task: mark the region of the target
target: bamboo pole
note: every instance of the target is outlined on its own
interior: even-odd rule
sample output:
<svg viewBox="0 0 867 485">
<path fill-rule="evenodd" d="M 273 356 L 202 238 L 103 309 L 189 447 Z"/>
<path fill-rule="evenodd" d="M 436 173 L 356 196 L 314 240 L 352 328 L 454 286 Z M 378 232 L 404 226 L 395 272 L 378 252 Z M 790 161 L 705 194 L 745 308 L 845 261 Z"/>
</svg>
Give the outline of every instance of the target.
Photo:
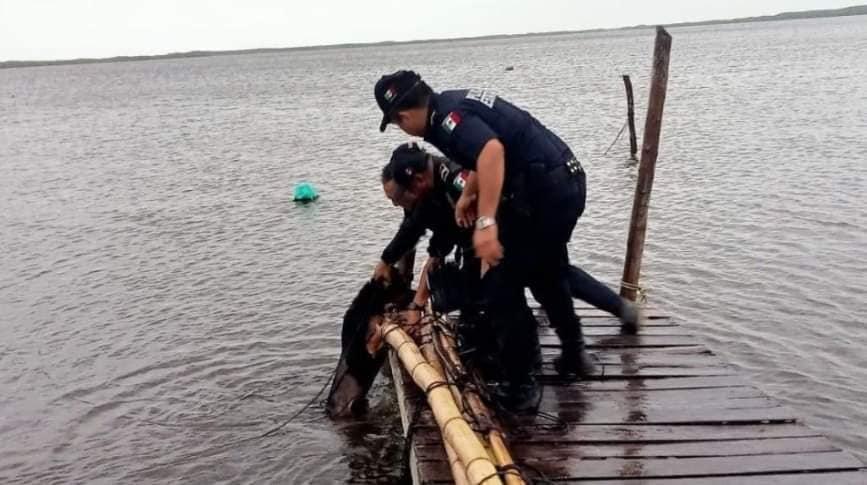
<svg viewBox="0 0 867 485">
<path fill-rule="evenodd" d="M 671 41 L 671 37 L 663 27 L 657 27 L 651 85 L 638 178 L 634 199 L 620 295 L 632 301 L 636 301 L 642 259 L 647 227 L 649 204 L 660 140 L 662 119 L 667 87 Z"/>
<path fill-rule="evenodd" d="M 497 466 L 502 467 L 508 467 L 516 465 L 506 445 L 504 436 L 497 427 L 490 411 L 476 392 L 464 390 L 464 399 L 482 426 L 488 430 L 486 437 Z M 455 341 L 452 336 L 442 333 L 440 337 L 441 346 L 446 352 L 445 358 L 449 360 L 451 365 L 460 372 L 467 372 L 463 368 L 457 351 Z M 524 480 L 517 474 L 507 472 L 504 476 L 507 485 L 525 485 Z"/>
<path fill-rule="evenodd" d="M 448 389 L 443 385 L 444 381 L 442 374 L 436 371 L 424 358 L 415 342 L 394 322 L 390 318 L 386 318 L 382 330 L 384 338 L 393 349 L 415 383 L 425 391 L 435 419 L 445 440 L 453 447 L 465 469 L 471 484 L 478 485 L 502 484 L 496 469 L 487 452 L 461 414 Z"/>
<path fill-rule="evenodd" d="M 622 77 L 624 82 L 627 98 L 627 122 L 629 130 L 630 140 L 630 155 L 633 160 L 636 160 L 637 148 L 637 144 L 635 128 L 634 113 L 634 108 L 633 87 L 629 75 L 623 75 Z"/>
<path fill-rule="evenodd" d="M 434 369 L 442 375 L 445 375 L 444 370 L 437 354 L 433 346 L 431 325 L 429 321 L 423 327 L 421 333 L 421 338 L 423 343 L 420 347 L 421 352 Z M 465 469 L 456 452 L 449 442 L 444 440 L 443 442 L 455 485 L 470 485 L 469 479 L 467 478 Z M 449 386 L 456 401 L 460 402 L 454 394 L 457 393 L 453 386 Z"/>
</svg>

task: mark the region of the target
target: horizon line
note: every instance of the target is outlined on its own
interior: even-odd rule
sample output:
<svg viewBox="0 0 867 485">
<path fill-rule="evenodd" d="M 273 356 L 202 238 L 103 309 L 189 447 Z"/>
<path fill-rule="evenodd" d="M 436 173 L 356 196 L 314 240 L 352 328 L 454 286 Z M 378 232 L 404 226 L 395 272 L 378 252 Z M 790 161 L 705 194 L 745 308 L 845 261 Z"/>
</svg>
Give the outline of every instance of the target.
<svg viewBox="0 0 867 485">
<path fill-rule="evenodd" d="M 590 28 L 586 29 L 494 34 L 471 36 L 433 38 L 402 40 L 388 40 L 365 42 L 351 42 L 282 47 L 267 47 L 223 50 L 203 50 L 199 49 L 158 54 L 128 55 L 105 57 L 88 57 L 48 60 L 12 60 L 0 61 L 0 69 L 76 64 L 124 62 L 233 55 L 256 54 L 304 50 L 316 50 L 381 46 L 386 45 L 403 45 L 455 41 L 480 40 L 494 40 L 508 38 L 577 34 L 646 29 L 653 28 L 656 24 L 639 24 L 627 26 Z M 867 15 L 867 5 L 863 4 L 833 9 L 818 9 L 798 11 L 788 11 L 770 15 L 682 22 L 667 24 L 657 24 L 670 28 L 772 21 L 777 21 L 848 16 Z"/>
</svg>

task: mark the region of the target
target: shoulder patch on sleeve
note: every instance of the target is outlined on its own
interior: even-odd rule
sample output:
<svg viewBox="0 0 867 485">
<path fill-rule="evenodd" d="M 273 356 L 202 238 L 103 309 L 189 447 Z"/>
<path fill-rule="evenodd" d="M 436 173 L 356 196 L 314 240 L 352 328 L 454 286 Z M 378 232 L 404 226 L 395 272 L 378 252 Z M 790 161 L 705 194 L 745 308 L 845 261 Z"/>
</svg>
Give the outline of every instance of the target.
<svg viewBox="0 0 867 485">
<path fill-rule="evenodd" d="M 451 134 L 454 130 L 461 122 L 461 117 L 459 113 L 453 111 L 446 115 L 441 125 L 448 134 Z"/>
<path fill-rule="evenodd" d="M 456 189 L 462 191 L 465 189 L 467 179 L 469 176 L 469 172 L 466 170 L 462 170 L 454 177 L 453 184 Z"/>
</svg>

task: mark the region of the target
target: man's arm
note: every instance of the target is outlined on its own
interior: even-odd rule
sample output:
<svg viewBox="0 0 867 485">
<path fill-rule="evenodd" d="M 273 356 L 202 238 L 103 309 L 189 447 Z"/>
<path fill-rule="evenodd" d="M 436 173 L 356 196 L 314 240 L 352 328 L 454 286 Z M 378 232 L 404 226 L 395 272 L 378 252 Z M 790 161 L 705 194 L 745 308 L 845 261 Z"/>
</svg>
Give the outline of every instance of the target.
<svg viewBox="0 0 867 485">
<path fill-rule="evenodd" d="M 419 240 L 426 230 L 424 226 L 413 213 L 407 213 L 398 231 L 384 250 L 381 256 L 381 259 L 376 266 L 374 272 L 373 279 L 378 280 L 388 280 L 388 271 L 389 267 L 396 263 L 402 256 L 415 247 Z"/>
<path fill-rule="evenodd" d="M 498 229 L 496 223 L 490 223 L 496 220 L 496 216 L 504 180 L 505 166 L 504 147 L 498 139 L 491 139 L 486 143 L 479 156 L 477 161 L 479 193 L 477 208 L 480 221 L 488 222 L 483 226 L 477 226 L 473 235 L 473 242 L 476 254 L 483 262 L 489 265 L 496 265 L 503 256 L 503 249 L 498 238 Z M 486 221 L 481 218 L 491 218 Z"/>
<path fill-rule="evenodd" d="M 495 218 L 501 196 L 505 170 L 504 148 L 501 142 L 495 138 L 486 143 L 478 158 L 477 165 L 478 205 L 478 215 Z"/>
<path fill-rule="evenodd" d="M 456 203 L 455 212 L 456 221 L 459 227 L 468 228 L 473 225 L 477 216 L 477 212 L 475 209 L 475 202 L 477 198 L 478 190 L 478 176 L 476 171 L 470 171 L 466 181 L 465 187 Z"/>
</svg>

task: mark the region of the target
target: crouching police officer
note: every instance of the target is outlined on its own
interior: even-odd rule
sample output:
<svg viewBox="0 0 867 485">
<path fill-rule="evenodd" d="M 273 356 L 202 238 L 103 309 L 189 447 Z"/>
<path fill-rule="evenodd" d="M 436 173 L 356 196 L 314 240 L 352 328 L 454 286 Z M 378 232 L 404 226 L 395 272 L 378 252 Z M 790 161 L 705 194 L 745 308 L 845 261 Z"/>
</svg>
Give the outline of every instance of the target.
<svg viewBox="0 0 867 485">
<path fill-rule="evenodd" d="M 490 320 L 486 318 L 488 302 L 482 297 L 480 277 L 481 265 L 472 248 L 472 229 L 459 227 L 454 216 L 456 203 L 460 199 L 470 172 L 446 158 L 432 155 L 413 142 L 397 147 L 382 171 L 383 191 L 393 204 L 404 208 L 404 219 L 397 233 L 385 249 L 374 272 L 374 279 L 386 279 L 390 273 L 387 269 L 415 245 L 427 229 L 433 232 L 428 249 L 429 257 L 422 271 L 417 291 L 408 311 L 408 324 L 412 325 L 418 322 L 421 309 L 433 291 L 432 301 L 436 310 L 438 302 L 450 310 L 459 309 L 458 341 L 462 355 L 467 358 L 470 366 L 479 371 L 488 382 L 495 384 L 507 378 L 501 373 L 500 356 L 507 354 L 513 357 L 517 351 L 526 355 L 522 360 L 535 362 L 540 360 L 540 351 L 535 330 L 527 337 L 514 340 L 509 332 L 499 332 L 491 338 Z M 455 259 L 459 266 L 437 267 L 456 246 Z M 522 316 L 530 321 L 529 329 L 535 328 L 532 313 L 528 311 Z M 520 348 L 514 350 L 512 342 L 521 342 Z M 501 402 L 509 407 L 512 402 Z"/>
<path fill-rule="evenodd" d="M 390 267 L 415 246 L 428 229 L 433 232 L 428 248 L 429 257 L 422 270 L 416 294 L 410 306 L 411 313 L 410 324 L 417 323 L 421 310 L 430 296 L 427 277 L 431 270 L 436 267 L 457 247 L 457 256 L 462 260 L 467 271 L 474 271 L 478 279 L 479 265 L 472 256 L 471 231 L 455 224 L 454 215 L 455 206 L 461 195 L 470 172 L 445 158 L 432 156 L 413 142 L 399 145 L 393 152 L 390 160 L 383 168 L 381 178 L 384 193 L 394 205 L 404 208 L 404 218 L 397 232 L 382 253 L 381 258 L 374 271 L 373 279 L 388 279 Z"/>
<path fill-rule="evenodd" d="M 473 241 L 477 256 L 493 267 L 489 289 L 492 301 L 492 317 L 506 323 L 517 306 L 525 306 L 523 287 L 529 287 L 546 312 L 563 345 L 562 353 L 557 362 L 558 369 L 563 376 L 586 376 L 595 373 L 595 367 L 585 351 L 580 322 L 575 314 L 568 284 L 568 255 L 566 245 L 585 204 L 585 178 L 583 170 L 566 144 L 528 113 L 487 91 L 459 90 L 436 93 L 413 71 L 400 71 L 383 77 L 375 84 L 375 98 L 384 115 L 380 127 L 381 132 L 392 122 L 408 134 L 423 137 L 452 160 L 473 171 L 456 206 L 455 219 L 463 227 L 475 226 Z M 478 219 L 470 210 L 475 196 Z M 503 210 L 499 210 L 502 195 L 507 201 Z"/>
</svg>

